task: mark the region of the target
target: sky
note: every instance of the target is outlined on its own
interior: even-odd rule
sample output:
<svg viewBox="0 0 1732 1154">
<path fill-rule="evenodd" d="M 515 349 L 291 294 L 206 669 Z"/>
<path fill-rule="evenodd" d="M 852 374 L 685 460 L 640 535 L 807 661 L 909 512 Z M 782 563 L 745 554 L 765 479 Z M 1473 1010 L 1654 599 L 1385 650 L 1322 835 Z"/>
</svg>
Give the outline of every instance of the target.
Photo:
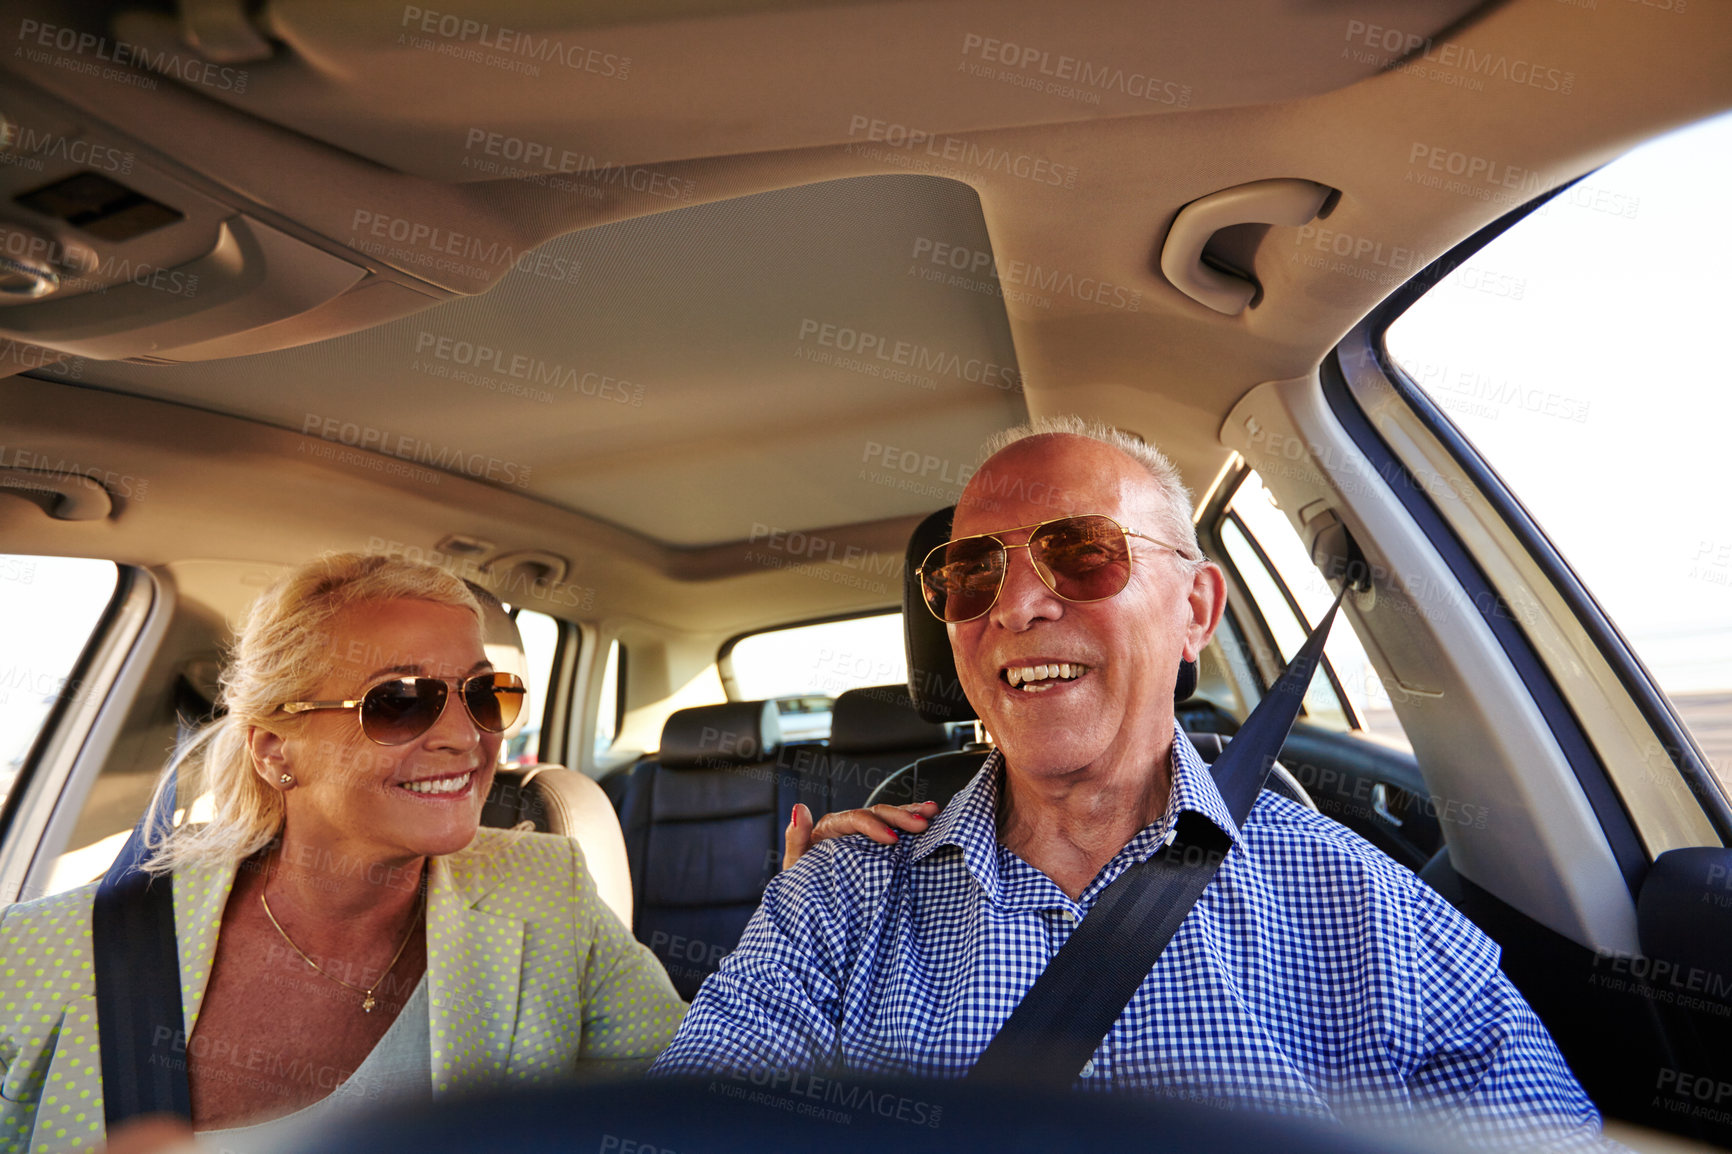
<svg viewBox="0 0 1732 1154">
<path fill-rule="evenodd" d="M 1725 215 L 1726 189 L 1732 186 L 1732 116 L 1721 116 L 1667 136 L 1612 163 L 1500 237 L 1398 319 L 1386 338 L 1392 355 L 1439 404 L 1532 513 L 1669 693 L 1732 689 L 1732 502 L 1727 495 L 1728 442 L 1732 437 L 1732 371 L 1725 352 L 1732 232 Z"/>
<path fill-rule="evenodd" d="M 0 637 L 4 638 L 0 659 L 0 797 L 4 797 L 16 771 L 115 588 L 117 569 L 112 562 L 77 559 L 0 555 Z"/>
</svg>

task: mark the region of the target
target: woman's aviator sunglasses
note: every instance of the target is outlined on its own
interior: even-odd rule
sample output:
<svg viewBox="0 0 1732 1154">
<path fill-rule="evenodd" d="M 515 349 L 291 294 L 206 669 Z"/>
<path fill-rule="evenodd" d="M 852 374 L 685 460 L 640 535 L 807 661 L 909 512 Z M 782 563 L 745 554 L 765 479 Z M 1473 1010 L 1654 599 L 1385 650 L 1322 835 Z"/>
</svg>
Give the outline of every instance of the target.
<svg viewBox="0 0 1732 1154">
<path fill-rule="evenodd" d="M 442 716 L 451 692 L 447 680 L 427 677 L 400 677 L 373 685 L 355 700 L 290 702 L 278 706 L 279 711 L 294 714 L 325 710 L 357 709 L 362 733 L 376 744 L 390 746 L 405 744 L 429 732 Z M 466 678 L 458 684 L 458 695 L 477 728 L 490 733 L 501 733 L 519 717 L 527 692 L 520 678 L 510 673 L 485 673 Z"/>
<path fill-rule="evenodd" d="M 1036 573 L 1053 593 L 1070 602 L 1094 602 L 1115 596 L 1127 586 L 1133 561 L 1127 537 L 1136 536 L 1186 557 L 1182 548 L 1130 529 L 1103 515 L 1079 515 L 998 531 L 1005 534 L 1031 530 L 1023 545 L 1005 545 L 996 534 L 983 534 L 952 540 L 931 550 L 918 570 L 926 606 L 941 622 L 960 623 L 981 617 L 992 608 L 1002 591 L 1010 549 L 1027 548 Z"/>
</svg>

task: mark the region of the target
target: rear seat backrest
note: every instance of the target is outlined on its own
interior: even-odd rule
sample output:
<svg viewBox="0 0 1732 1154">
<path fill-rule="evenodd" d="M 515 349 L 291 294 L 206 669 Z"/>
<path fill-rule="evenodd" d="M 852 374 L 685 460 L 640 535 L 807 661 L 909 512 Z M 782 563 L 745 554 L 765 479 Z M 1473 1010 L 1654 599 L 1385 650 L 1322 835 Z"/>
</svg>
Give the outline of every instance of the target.
<svg viewBox="0 0 1732 1154">
<path fill-rule="evenodd" d="M 916 711 L 906 683 L 848 690 L 836 698 L 832 710 L 832 728 L 828 748 L 820 763 L 827 790 L 825 812 L 860 808 L 879 784 L 905 766 L 921 758 L 957 747 L 944 725 L 924 720 Z"/>
<path fill-rule="evenodd" d="M 500 768 L 482 813 L 482 825 L 507 829 L 528 820 L 537 831 L 567 836 L 579 844 L 602 901 L 611 908 L 624 926 L 631 927 L 633 916 L 633 890 L 624 838 L 616 812 L 600 785 L 585 775 L 561 765 L 542 762 L 531 766 Z"/>
<path fill-rule="evenodd" d="M 934 800 L 943 806 L 975 776 L 991 752 L 990 746 L 926 759 L 892 775 L 869 800 L 871 804 Z M 1278 761 L 1273 761 L 1264 788 L 1317 812 L 1318 806 L 1288 769 Z M 1231 738 L 1209 732 L 1195 733 L 1186 732 L 1186 737 L 1205 764 L 1212 765 Z"/>
<path fill-rule="evenodd" d="M 625 787 L 621 811 L 635 896 L 635 935 L 662 960 L 678 993 L 689 1000 L 723 955 L 732 950 L 780 862 L 784 809 L 799 797 L 797 774 L 777 767 L 781 736 L 775 702 L 755 701 L 685 709 L 675 712 L 665 724 L 659 754 L 635 766 Z"/>
</svg>

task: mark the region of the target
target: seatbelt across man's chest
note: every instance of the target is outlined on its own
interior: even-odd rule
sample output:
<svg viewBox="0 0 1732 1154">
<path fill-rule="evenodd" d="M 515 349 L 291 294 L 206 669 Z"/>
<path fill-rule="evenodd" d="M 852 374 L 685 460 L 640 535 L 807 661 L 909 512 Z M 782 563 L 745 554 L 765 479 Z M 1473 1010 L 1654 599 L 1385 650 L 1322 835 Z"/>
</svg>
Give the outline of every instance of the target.
<svg viewBox="0 0 1732 1154">
<path fill-rule="evenodd" d="M 1010 1084 L 1069 1088 L 1146 977 L 1212 878 L 1230 846 L 1229 836 L 1200 815 L 1188 812 L 1177 816 L 1165 849 L 1130 867 L 1104 890 L 971 1069 L 969 1078 Z M 1345 588 L 1283 673 L 1209 768 L 1235 825 L 1243 825 L 1295 721 Z"/>
</svg>

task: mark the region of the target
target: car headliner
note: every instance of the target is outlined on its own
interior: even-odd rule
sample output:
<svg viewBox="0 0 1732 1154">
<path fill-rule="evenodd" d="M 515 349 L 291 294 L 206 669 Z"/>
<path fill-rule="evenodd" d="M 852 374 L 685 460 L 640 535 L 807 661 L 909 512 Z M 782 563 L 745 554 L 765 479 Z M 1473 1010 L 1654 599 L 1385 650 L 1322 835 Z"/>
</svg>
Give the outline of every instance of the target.
<svg viewBox="0 0 1732 1154">
<path fill-rule="evenodd" d="M 207 553 L 220 525 L 239 556 L 290 560 L 305 544 L 375 534 L 388 507 L 404 540 L 427 547 L 452 530 L 570 555 L 574 541 L 606 556 L 587 571 L 615 606 L 710 627 L 893 602 L 894 593 L 771 575 L 746 546 L 777 528 L 891 553 L 920 513 L 950 502 L 983 434 L 1028 413 L 1085 412 L 1159 442 L 1200 490 L 1228 459 L 1219 426 L 1236 401 L 1260 382 L 1303 377 L 1401 279 L 1539 189 L 1569 182 L 1652 134 L 1732 105 L 1732 9 L 1696 4 L 1680 14 L 1626 1 L 1582 8 L 1552 0 L 1304 3 L 1007 5 L 979 3 L 622 5 L 579 12 L 540 2 L 490 6 L 489 19 L 632 61 L 626 79 L 549 68 L 533 78 L 457 62 L 405 40 L 401 3 L 275 0 L 261 16 L 280 46 L 242 95 L 164 84 L 147 91 L 9 57 L 6 68 L 139 142 L 190 188 L 415 290 L 422 311 L 351 301 L 295 328 L 237 336 L 224 351 L 313 343 L 180 365 L 85 362 L 80 383 L 294 430 L 286 435 L 84 393 L 69 410 L 62 387 L 12 382 L 7 398 L 35 441 L 169 475 L 217 452 L 253 474 L 177 510 L 208 512 L 199 532 L 138 510 L 104 548 L 147 564 Z M 1160 247 L 1179 208 L 1220 189 L 1282 176 L 1339 189 L 1321 226 L 1401 257 L 1379 269 L 1308 258 L 1316 232 L 1252 225 L 1219 237 L 1217 253 L 1263 286 L 1253 308 L 1226 318 L 1181 295 L 1159 272 Z M 449 478 L 434 491 L 348 469 L 352 508 L 300 509 L 315 493 L 301 430 L 342 438 L 344 424 L 488 455 L 528 471 L 523 485 Z M 1048 57 L 990 80 L 969 72 L 988 39 L 1141 71 L 1184 89 L 1183 103 L 1134 98 L 1107 84 L 1092 103 L 1001 79 L 1049 67 Z M 612 185 L 576 196 L 469 168 L 493 135 L 560 148 L 691 191 L 684 200 Z M 534 265 L 428 271 L 416 253 L 360 253 L 364 213 L 387 214 L 566 261 L 568 281 Z M 458 366 L 457 341 L 554 368 L 572 396 L 521 397 L 430 374 Z M 934 352 L 926 380 L 895 381 L 836 365 L 843 329 Z M 921 278 L 939 243 L 991 254 L 1001 275 L 959 287 Z M 671 586 L 735 575 L 757 578 L 752 609 L 713 616 L 730 594 L 669 609 Z M 130 11 L 111 23 L 129 41 L 188 52 L 172 20 Z M 1569 71 L 1567 92 L 1511 80 L 1510 61 Z M 273 494 L 274 531 L 243 525 L 245 505 Z M 968 377 L 978 364 L 1014 368 L 1013 388 Z M 1382 47 L 1432 37 L 1403 63 Z M 41 19 L 77 23 L 59 4 L 36 4 Z M 1457 157 L 1493 179 L 1449 178 Z M 1460 60 L 1504 62 L 1472 79 Z"/>
</svg>

